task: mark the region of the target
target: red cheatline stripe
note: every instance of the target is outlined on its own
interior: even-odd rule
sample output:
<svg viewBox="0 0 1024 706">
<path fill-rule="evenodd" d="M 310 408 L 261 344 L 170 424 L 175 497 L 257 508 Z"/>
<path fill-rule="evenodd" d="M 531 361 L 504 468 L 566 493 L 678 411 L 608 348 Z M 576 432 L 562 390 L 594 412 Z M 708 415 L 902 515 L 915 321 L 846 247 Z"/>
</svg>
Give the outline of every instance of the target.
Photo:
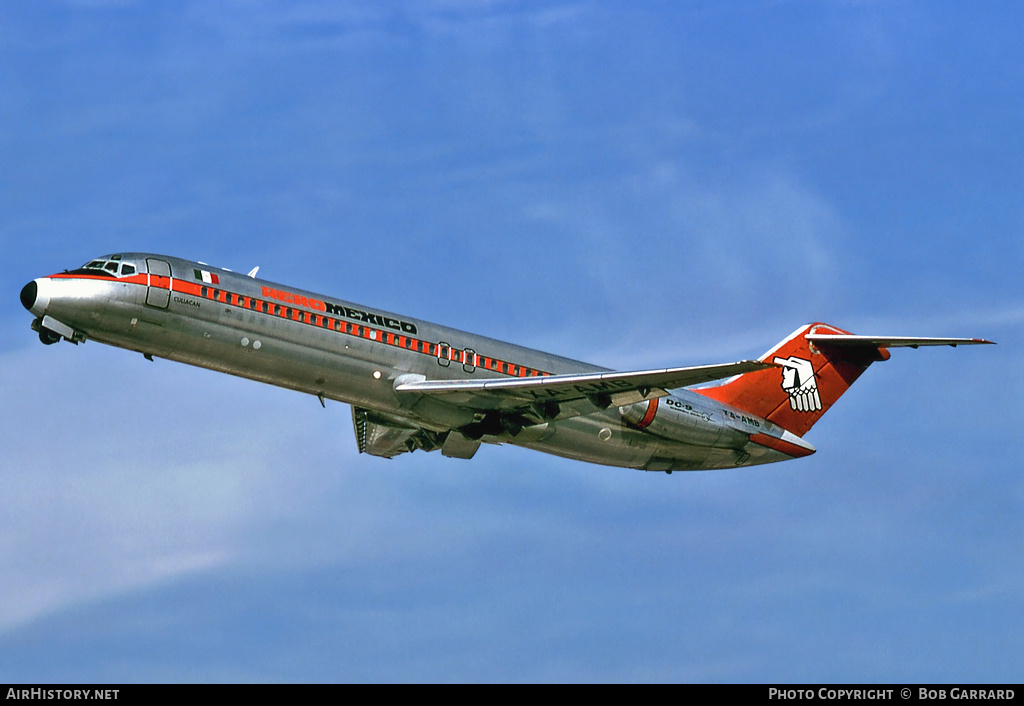
<svg viewBox="0 0 1024 706">
<path fill-rule="evenodd" d="M 196 296 L 200 296 L 201 288 L 203 287 L 202 283 L 197 283 L 180 280 L 172 280 L 172 290 L 175 291 Z"/>
<path fill-rule="evenodd" d="M 433 357 L 440 356 L 441 350 L 437 345 L 383 331 L 331 319 L 311 313 L 307 316 L 302 310 L 270 304 L 267 311 L 262 308 L 267 302 L 227 291 L 211 284 L 142 273 L 117 279 L 97 276 L 59 273 L 50 278 L 79 279 L 88 279 L 105 282 L 131 283 L 178 292 L 223 303 L 335 330 L 357 337 L 366 338 L 387 345 L 405 348 Z M 448 347 L 448 356 L 450 360 L 484 368 L 517 377 L 550 376 L 550 372 L 541 371 L 474 354 L 471 359 L 460 351 Z M 650 405 L 641 426 L 649 424 L 648 415 L 653 419 L 652 407 Z M 652 400 L 654 410 L 657 406 L 657 400 Z"/>
<path fill-rule="evenodd" d="M 811 455 L 814 451 L 781 439 L 764 434 L 759 433 L 750 435 L 750 440 L 755 443 L 780 452 L 793 457 L 803 457 Z"/>
</svg>

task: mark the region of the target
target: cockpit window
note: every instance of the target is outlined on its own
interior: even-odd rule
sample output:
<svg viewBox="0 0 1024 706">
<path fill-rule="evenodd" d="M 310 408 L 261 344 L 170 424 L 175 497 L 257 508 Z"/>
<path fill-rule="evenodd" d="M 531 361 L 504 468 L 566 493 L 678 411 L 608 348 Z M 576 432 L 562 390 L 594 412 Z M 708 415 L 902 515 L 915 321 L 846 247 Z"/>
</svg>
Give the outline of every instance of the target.
<svg viewBox="0 0 1024 706">
<path fill-rule="evenodd" d="M 133 264 L 126 262 L 121 262 L 123 255 L 111 255 L 104 259 L 98 259 L 90 261 L 78 269 L 73 271 L 71 274 L 87 274 L 109 276 L 125 276 L 134 275 L 137 271 L 137 267 Z"/>
</svg>

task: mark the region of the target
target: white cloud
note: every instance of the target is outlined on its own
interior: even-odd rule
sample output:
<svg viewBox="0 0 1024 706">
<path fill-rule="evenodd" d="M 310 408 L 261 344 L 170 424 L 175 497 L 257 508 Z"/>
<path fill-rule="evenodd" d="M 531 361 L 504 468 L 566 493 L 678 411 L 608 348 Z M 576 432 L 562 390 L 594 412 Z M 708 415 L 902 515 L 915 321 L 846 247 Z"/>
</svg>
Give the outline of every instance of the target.
<svg viewBox="0 0 1024 706">
<path fill-rule="evenodd" d="M 524 207 L 528 219 L 554 225 L 574 237 L 574 245 L 553 254 L 583 268 L 589 285 L 584 294 L 599 303 L 616 326 L 605 337 L 607 348 L 594 354 L 598 363 L 635 367 L 661 362 L 710 358 L 750 346 L 761 351 L 804 322 L 809 312 L 818 312 L 836 291 L 839 267 L 850 238 L 850 230 L 832 204 L 795 178 L 780 171 L 762 170 L 739 182 L 722 183 L 696 175 L 692 169 L 670 161 L 646 163 L 643 171 L 612 180 L 560 201 L 534 200 Z"/>
<path fill-rule="evenodd" d="M 15 350 L 2 356 L 4 489 L 0 522 L 0 601 L 4 606 L 0 629 L 6 629 L 63 607 L 221 566 L 237 557 L 249 526 L 288 507 L 288 489 L 276 486 L 268 457 L 272 433 L 288 433 L 289 425 L 269 430 L 267 417 L 255 421 L 256 428 L 241 431 L 231 418 L 240 414 L 236 380 L 212 379 L 164 361 L 148 364 L 140 356 L 90 343 L 76 348 L 65 345 Z"/>
</svg>

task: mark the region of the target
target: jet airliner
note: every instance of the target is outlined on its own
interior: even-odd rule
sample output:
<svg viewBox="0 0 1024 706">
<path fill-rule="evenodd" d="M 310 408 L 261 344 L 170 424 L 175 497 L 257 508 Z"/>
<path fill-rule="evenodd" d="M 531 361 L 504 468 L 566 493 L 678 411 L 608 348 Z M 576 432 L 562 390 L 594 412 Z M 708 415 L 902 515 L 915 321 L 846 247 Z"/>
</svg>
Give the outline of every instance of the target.
<svg viewBox="0 0 1024 706">
<path fill-rule="evenodd" d="M 32 326 L 43 343 L 96 341 L 157 357 L 225 372 L 350 405 L 358 451 L 385 458 L 416 450 L 439 451 L 446 457 L 471 459 L 482 443 L 508 443 L 587 462 L 652 471 L 712 470 L 768 463 L 808 456 L 816 449 L 802 437 L 871 363 L 890 358 L 890 348 L 991 343 L 982 339 L 855 335 L 822 322 L 802 326 L 759 359 L 720 364 L 620 372 L 256 278 L 256 269 L 245 275 L 178 258 L 142 253 L 119 253 L 93 259 L 80 268 L 29 281 L 19 294 L 23 305 L 35 316 Z"/>
</svg>

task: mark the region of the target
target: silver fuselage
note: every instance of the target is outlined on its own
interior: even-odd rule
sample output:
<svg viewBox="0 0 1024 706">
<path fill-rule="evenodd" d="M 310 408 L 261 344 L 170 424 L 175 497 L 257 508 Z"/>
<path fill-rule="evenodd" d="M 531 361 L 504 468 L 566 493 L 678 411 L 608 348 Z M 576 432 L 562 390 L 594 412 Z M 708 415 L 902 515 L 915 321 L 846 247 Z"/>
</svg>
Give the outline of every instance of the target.
<svg viewBox="0 0 1024 706">
<path fill-rule="evenodd" d="M 521 377 L 605 371 L 600 367 L 450 328 L 177 258 L 139 253 L 120 254 L 113 273 L 84 269 L 37 279 L 23 290 L 22 300 L 37 318 L 33 325 L 43 336 L 56 334 L 74 342 L 93 340 L 142 353 L 248 378 L 374 411 L 380 417 L 442 434 L 480 420 L 476 410 L 434 399 L 395 392 L 396 379 L 412 376 L 430 380 Z M 657 471 L 716 469 L 779 461 L 814 452 L 805 441 L 794 455 L 764 445 L 765 440 L 793 437 L 773 423 L 721 404 L 689 389 L 680 389 L 657 402 L 609 407 L 483 437 L 484 442 L 513 444 L 586 462 Z"/>
</svg>

